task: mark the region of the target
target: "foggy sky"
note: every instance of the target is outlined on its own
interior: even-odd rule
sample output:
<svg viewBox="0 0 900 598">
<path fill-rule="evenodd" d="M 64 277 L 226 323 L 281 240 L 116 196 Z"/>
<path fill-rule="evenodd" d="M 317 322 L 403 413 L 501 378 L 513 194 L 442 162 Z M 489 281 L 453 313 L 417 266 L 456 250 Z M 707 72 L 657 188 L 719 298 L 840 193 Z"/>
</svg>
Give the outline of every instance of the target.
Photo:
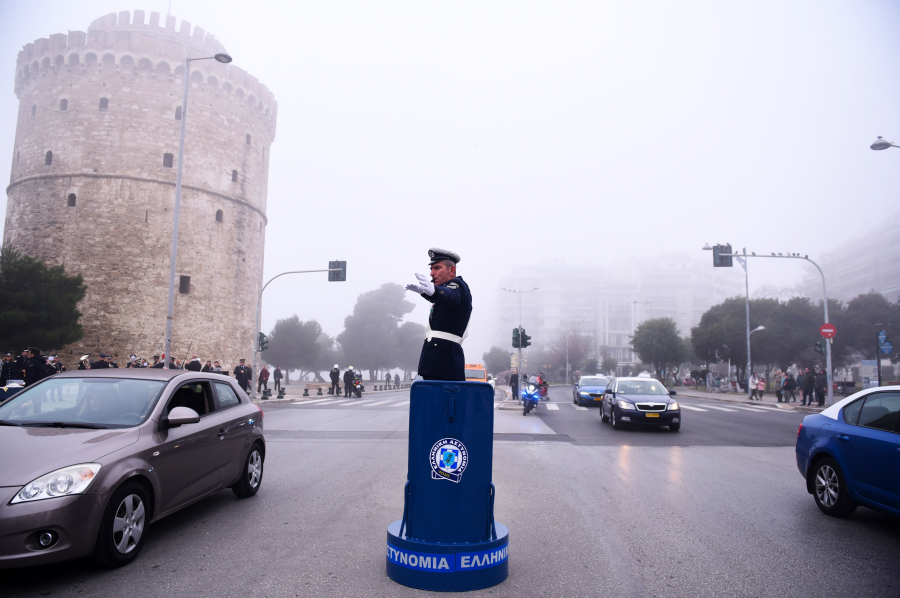
<svg viewBox="0 0 900 598">
<path fill-rule="evenodd" d="M 474 311 L 465 353 L 478 361 L 493 335 L 500 277 L 539 263 L 602 264 L 667 252 L 698 252 L 705 243 L 727 242 L 759 252 L 797 251 L 814 258 L 832 250 L 843 237 L 864 231 L 899 209 L 900 151 L 869 151 L 876 134 L 900 141 L 900 7 L 892 1 L 570 2 L 304 2 L 172 0 L 172 14 L 212 33 L 227 47 L 237 64 L 272 89 L 279 104 L 277 135 L 271 150 L 264 279 L 286 270 L 326 267 L 328 259 L 348 260 L 348 283 L 327 283 L 324 274 L 286 277 L 268 287 L 263 304 L 263 330 L 269 331 L 278 317 L 316 318 L 330 335 L 338 334 L 358 295 L 385 282 L 410 283 L 414 272 L 426 272 L 426 251 L 431 245 L 451 249 L 463 256 L 458 269 L 473 289 Z M 167 2 L 69 1 L 4 2 L 0 11 L 0 73 L 6 78 L 0 98 L 0 164 L 11 164 L 18 102 L 13 92 L 16 55 L 23 45 L 50 34 L 81 30 L 100 15 L 123 10 L 167 11 Z M 793 286 L 803 276 L 802 266 L 778 259 L 751 264 L 751 288 Z M 427 302 L 409 293 L 417 308 L 408 318 L 425 324 Z M 169 246 L 146 249 L 168 259 Z"/>
</svg>

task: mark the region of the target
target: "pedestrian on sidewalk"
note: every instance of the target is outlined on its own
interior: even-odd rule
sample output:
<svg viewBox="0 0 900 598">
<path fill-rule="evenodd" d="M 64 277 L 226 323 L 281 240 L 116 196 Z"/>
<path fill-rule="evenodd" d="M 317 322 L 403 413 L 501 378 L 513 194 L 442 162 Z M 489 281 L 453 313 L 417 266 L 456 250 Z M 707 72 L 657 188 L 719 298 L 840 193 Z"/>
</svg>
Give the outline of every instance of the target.
<svg viewBox="0 0 900 598">
<path fill-rule="evenodd" d="M 796 381 L 790 371 L 786 376 L 783 382 L 783 398 L 785 403 L 790 402 L 796 402 L 796 396 L 794 395 L 794 391 L 797 387 Z M 792 400 L 788 401 L 788 393 L 791 399 Z"/>
<path fill-rule="evenodd" d="M 259 393 L 261 388 L 268 391 L 267 385 L 270 375 L 264 363 L 259 371 L 258 378 L 257 393 Z"/>
<path fill-rule="evenodd" d="M 757 397 L 758 379 L 757 375 L 754 372 L 750 377 L 748 383 L 751 391 L 750 400 L 754 400 Z"/>
<path fill-rule="evenodd" d="M 281 389 L 281 382 L 283 378 L 283 374 L 280 368 L 280 365 L 276 365 L 276 367 L 273 373 L 274 387 L 274 392 L 279 392 Z"/>
<path fill-rule="evenodd" d="M 781 370 L 779 369 L 773 374 L 774 385 L 777 402 L 780 403 L 782 402 L 783 394 L 783 382 L 784 376 Z"/>
<path fill-rule="evenodd" d="M 825 369 L 820 369 L 819 373 L 816 377 L 815 382 L 815 393 L 818 406 L 822 407 L 825 403 L 825 395 L 827 391 L 827 374 Z"/>
<path fill-rule="evenodd" d="M 385 382 L 387 386 L 390 386 L 391 384 L 391 379 L 392 379 L 390 374 L 389 372 L 385 374 Z"/>
<path fill-rule="evenodd" d="M 759 375 L 757 378 L 757 382 L 758 400 L 762 401 L 763 396 L 766 389 L 766 380 L 765 376 Z"/>
<path fill-rule="evenodd" d="M 400 383 L 400 378 L 398 373 L 395 373 L 394 378 L 394 384 L 399 387 Z"/>
<path fill-rule="evenodd" d="M 807 367 L 803 373 L 802 392 L 802 400 L 801 405 L 806 406 L 812 406 L 813 395 L 815 387 L 815 374 Z"/>
</svg>

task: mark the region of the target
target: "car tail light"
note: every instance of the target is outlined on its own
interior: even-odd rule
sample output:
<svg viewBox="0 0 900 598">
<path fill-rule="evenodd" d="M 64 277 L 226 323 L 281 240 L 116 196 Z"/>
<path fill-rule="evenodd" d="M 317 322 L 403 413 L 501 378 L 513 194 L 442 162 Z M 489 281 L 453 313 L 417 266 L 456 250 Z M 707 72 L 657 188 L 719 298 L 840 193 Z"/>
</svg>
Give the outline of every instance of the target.
<svg viewBox="0 0 900 598">
<path fill-rule="evenodd" d="M 802 430 L 803 426 L 802 421 L 799 425 L 797 435 L 798 439 Z"/>
<path fill-rule="evenodd" d="M 260 422 L 262 422 L 264 415 L 264 413 L 260 406 L 257 404 L 255 404 L 255 406 L 259 412 L 259 418 Z"/>
</svg>

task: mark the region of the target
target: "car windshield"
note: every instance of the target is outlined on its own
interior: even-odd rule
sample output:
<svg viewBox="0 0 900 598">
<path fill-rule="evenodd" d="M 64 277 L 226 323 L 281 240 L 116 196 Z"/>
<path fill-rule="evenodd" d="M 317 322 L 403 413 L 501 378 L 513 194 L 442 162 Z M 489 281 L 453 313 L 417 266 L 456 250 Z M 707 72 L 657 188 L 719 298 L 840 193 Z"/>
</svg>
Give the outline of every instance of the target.
<svg viewBox="0 0 900 598">
<path fill-rule="evenodd" d="M 608 379 L 601 377 L 581 377 L 579 384 L 581 386 L 594 386 L 598 387 L 603 386 L 605 387 L 608 383 Z"/>
<path fill-rule="evenodd" d="M 165 385 L 165 381 L 107 378 L 54 378 L 20 392 L 0 407 L 0 422 L 16 425 L 44 425 L 58 427 L 86 427 L 121 428 L 137 426 L 146 421 Z"/>
<path fill-rule="evenodd" d="M 475 379 L 484 380 L 486 377 L 486 371 L 479 369 L 465 369 L 465 375 L 466 379 Z"/>
<path fill-rule="evenodd" d="M 631 380 L 619 381 L 617 391 L 619 393 L 642 395 L 668 395 L 668 392 L 662 384 L 655 380 L 650 379 L 648 380 Z"/>
</svg>

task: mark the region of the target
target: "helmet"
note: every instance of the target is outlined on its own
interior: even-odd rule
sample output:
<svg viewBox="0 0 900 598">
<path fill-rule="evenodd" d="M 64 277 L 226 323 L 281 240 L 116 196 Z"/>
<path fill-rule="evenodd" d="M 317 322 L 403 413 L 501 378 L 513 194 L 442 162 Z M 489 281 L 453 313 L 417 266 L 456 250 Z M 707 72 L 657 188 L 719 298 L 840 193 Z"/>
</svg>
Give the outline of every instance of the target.
<svg viewBox="0 0 900 598">
<path fill-rule="evenodd" d="M 338 364 L 334 364 L 333 368 L 334 367 L 336 369 L 340 368 L 339 367 L 339 365 Z"/>
<path fill-rule="evenodd" d="M 348 370 L 349 368 L 349 370 L 353 370 L 353 366 L 349 366 Z"/>
</svg>

